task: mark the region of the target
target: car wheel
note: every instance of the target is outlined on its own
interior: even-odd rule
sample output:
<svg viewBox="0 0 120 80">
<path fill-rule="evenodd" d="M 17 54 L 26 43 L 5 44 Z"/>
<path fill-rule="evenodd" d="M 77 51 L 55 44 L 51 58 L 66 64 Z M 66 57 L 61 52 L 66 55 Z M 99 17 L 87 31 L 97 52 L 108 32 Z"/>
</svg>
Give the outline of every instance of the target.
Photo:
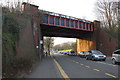
<svg viewBox="0 0 120 80">
<path fill-rule="evenodd" d="M 104 62 L 106 59 L 103 59 Z"/>
<path fill-rule="evenodd" d="M 88 60 L 87 56 L 86 59 L 87 60 Z"/>
<path fill-rule="evenodd" d="M 95 61 L 94 57 L 93 59 L 92 57 L 92 61 Z"/>
<path fill-rule="evenodd" d="M 83 58 L 83 56 L 80 56 L 80 58 Z"/>
<path fill-rule="evenodd" d="M 116 64 L 116 63 L 115 59 L 112 59 L 112 64 Z"/>
</svg>

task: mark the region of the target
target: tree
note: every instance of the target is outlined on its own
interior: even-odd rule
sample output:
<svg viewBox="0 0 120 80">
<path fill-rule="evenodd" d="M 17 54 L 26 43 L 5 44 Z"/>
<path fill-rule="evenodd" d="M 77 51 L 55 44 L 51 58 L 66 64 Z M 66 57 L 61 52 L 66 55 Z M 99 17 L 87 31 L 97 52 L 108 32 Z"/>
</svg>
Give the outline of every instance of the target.
<svg viewBox="0 0 120 80">
<path fill-rule="evenodd" d="M 45 37 L 44 40 L 44 46 L 45 52 L 46 50 L 48 54 L 50 54 L 50 50 L 51 50 L 54 44 L 54 38 L 50 37 Z"/>
<path fill-rule="evenodd" d="M 101 27 L 114 38 L 118 39 L 116 38 L 118 38 L 117 33 L 118 35 L 118 2 L 114 2 L 110 0 L 98 0 L 96 5 L 97 7 L 97 12 L 98 12 L 97 16 L 101 22 L 102 24 L 102 26 Z"/>
<path fill-rule="evenodd" d="M 61 44 L 56 44 L 58 45 L 54 45 L 53 48 L 55 50 L 62 50 L 63 49 Z"/>
<path fill-rule="evenodd" d="M 53 48 L 57 50 L 61 50 L 74 49 L 72 50 L 76 51 L 76 42 L 66 42 L 64 43 L 55 45 Z"/>
<path fill-rule="evenodd" d="M 6 4 L 2 4 L 2 6 L 8 7 L 11 12 L 20 12 L 22 7 L 23 0 L 4 0 L 2 1 Z M 26 0 L 26 3 L 31 3 L 31 0 Z"/>
<path fill-rule="evenodd" d="M 73 42 L 71 45 L 71 49 L 72 49 L 77 52 L 77 46 L 76 42 Z"/>
</svg>

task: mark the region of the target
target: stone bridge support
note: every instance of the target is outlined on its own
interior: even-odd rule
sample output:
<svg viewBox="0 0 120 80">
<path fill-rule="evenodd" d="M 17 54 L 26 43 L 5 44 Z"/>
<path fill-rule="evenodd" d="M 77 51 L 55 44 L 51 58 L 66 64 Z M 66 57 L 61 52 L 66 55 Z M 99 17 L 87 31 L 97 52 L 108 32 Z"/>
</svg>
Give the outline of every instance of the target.
<svg viewBox="0 0 120 80">
<path fill-rule="evenodd" d="M 81 51 L 87 51 L 92 50 L 96 50 L 96 33 L 97 33 L 96 29 L 97 31 L 96 26 L 99 26 L 99 23 L 96 21 L 93 22 L 94 26 L 94 32 L 91 32 L 93 33 L 89 36 L 88 37 L 87 39 L 77 39 L 77 53 Z"/>
<path fill-rule="evenodd" d="M 100 22 L 98 21 L 94 21 L 94 25 L 96 29 L 95 32 L 96 36 L 95 34 L 96 40 L 96 49 L 102 52 L 108 56 L 112 56 L 113 51 L 117 49 L 118 45 L 117 40 L 115 39 L 110 35 L 102 29 L 100 27 Z"/>
<path fill-rule="evenodd" d="M 77 52 L 84 51 L 89 51 L 90 50 L 95 49 L 94 42 L 89 40 L 77 39 Z"/>
<path fill-rule="evenodd" d="M 42 59 L 44 54 L 43 53 L 43 37 L 40 24 L 40 16 L 38 10 L 38 6 L 27 3 L 23 3 L 22 6 L 22 13 L 27 16 L 30 17 L 31 23 L 28 23 L 32 25 L 28 27 L 30 28 L 28 29 L 32 29 L 31 30 L 30 32 L 32 33 L 28 35 L 31 36 L 33 39 L 33 44 L 36 52 L 34 53 L 38 55 L 39 59 Z M 27 39 L 27 36 L 26 37 Z"/>
</svg>

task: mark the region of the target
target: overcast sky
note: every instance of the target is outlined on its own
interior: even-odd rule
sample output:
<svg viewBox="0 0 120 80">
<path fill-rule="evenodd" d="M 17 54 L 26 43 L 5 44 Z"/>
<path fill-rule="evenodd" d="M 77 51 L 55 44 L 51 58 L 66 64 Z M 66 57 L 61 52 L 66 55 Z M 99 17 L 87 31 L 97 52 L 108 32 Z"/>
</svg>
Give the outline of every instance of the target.
<svg viewBox="0 0 120 80">
<path fill-rule="evenodd" d="M 97 0 L 29 0 L 31 3 L 32 4 L 34 4 L 40 7 L 38 8 L 41 9 L 53 12 L 62 14 L 75 17 L 88 20 L 92 21 L 96 20 L 95 9 L 94 11 L 95 7 L 95 4 Z M 74 39 L 69 39 L 71 38 L 67 39 L 63 38 L 65 39 L 57 38 L 55 40 L 55 44 L 57 44 L 70 41 L 77 41 Z M 10 1 L 19 1 L 17 0 L 9 0 Z M 26 2 L 27 0 L 21 0 Z M 4 0 L 4 1 L 8 1 L 8 0 Z"/>
<path fill-rule="evenodd" d="M 41 9 L 57 13 L 64 14 L 66 15 L 75 17 L 80 18 L 84 18 L 91 21 L 96 20 L 96 17 L 94 13 L 95 9 L 94 11 L 95 7 L 95 2 L 98 0 L 33 0 L 33 1 L 31 0 L 31 3 L 34 4 L 38 5 L 39 7 L 39 9 Z M 75 42 L 76 40 L 77 39 L 67 38 L 57 38 L 59 37 L 55 38 L 55 45 L 58 44 L 70 41 Z"/>
<path fill-rule="evenodd" d="M 39 9 L 47 10 L 53 12 L 64 14 L 70 16 L 81 18 L 84 18 L 88 20 L 92 21 L 96 19 L 94 12 L 94 8 L 95 6 L 94 5 L 97 0 L 31 0 L 31 3 L 35 4 L 39 6 Z"/>
<path fill-rule="evenodd" d="M 6 2 L 24 1 L 22 2 L 30 1 L 31 4 L 34 4 L 40 7 L 38 8 L 41 9 L 57 13 L 64 14 L 66 15 L 75 17 L 84 19 L 92 21 L 96 19 L 95 12 L 95 4 L 97 0 L 2 0 L 3 3 L 7 5 L 8 3 Z"/>
</svg>

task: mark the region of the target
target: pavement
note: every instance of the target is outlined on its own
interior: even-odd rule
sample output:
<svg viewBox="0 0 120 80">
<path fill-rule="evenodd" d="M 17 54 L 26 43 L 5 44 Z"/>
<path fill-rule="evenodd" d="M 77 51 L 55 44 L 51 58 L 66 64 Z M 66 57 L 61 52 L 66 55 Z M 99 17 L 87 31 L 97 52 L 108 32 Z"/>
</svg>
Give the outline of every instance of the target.
<svg viewBox="0 0 120 80">
<path fill-rule="evenodd" d="M 25 76 L 25 78 L 62 78 L 62 77 L 57 67 L 54 62 L 53 58 L 50 56 L 45 57 L 42 61 L 43 62 L 39 62 L 41 63 L 34 69 L 33 70 L 29 75 Z"/>
</svg>

